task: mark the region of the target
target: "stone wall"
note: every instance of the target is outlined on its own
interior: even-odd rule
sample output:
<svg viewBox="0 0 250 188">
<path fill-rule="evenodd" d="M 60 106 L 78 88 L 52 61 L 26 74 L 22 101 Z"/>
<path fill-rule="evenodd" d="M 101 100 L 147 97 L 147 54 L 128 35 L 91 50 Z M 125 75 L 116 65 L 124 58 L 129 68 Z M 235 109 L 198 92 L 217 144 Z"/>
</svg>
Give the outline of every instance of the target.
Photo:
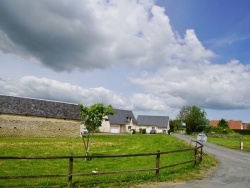
<svg viewBox="0 0 250 188">
<path fill-rule="evenodd" d="M 52 118 L 40 117 L 28 116 L 22 115 L 0 114 L 0 136 L 21 137 L 79 137 L 80 133 L 80 127 L 81 121 L 79 120 L 72 120 Z"/>
</svg>

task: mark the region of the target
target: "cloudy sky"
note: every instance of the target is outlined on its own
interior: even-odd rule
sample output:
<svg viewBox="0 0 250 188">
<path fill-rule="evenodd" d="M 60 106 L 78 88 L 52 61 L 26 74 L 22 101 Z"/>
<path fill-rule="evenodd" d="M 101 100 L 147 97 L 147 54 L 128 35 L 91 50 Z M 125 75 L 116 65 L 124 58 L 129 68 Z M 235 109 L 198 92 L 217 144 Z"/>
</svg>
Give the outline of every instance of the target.
<svg viewBox="0 0 250 188">
<path fill-rule="evenodd" d="M 227 119 L 242 120 L 250 123 L 250 5 L 250 0 L 244 0 L 231 1 L 225 0 L 125 0 L 14 0 L 0 0 L 0 94 L 15 96 L 44 99 L 73 103 L 81 103 L 88 105 L 99 102 L 106 104 L 111 104 L 116 108 L 133 110 L 134 114 L 167 115 L 173 120 L 182 106 L 195 105 L 205 110 L 209 119 Z"/>
</svg>

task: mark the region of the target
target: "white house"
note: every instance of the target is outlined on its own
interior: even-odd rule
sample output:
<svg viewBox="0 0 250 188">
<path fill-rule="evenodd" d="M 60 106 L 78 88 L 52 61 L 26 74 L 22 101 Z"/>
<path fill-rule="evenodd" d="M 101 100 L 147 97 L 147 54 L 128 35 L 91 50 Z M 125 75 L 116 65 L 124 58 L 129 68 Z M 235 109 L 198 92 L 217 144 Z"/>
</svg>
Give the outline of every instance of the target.
<svg viewBox="0 0 250 188">
<path fill-rule="evenodd" d="M 136 124 L 137 122 L 132 111 L 128 110 L 114 109 L 115 110 L 115 114 L 113 115 L 108 115 L 108 121 L 103 121 L 101 128 L 100 126 L 100 130 L 101 132 L 112 133 L 124 133 L 128 132 L 129 133 L 132 129 L 136 129 Z"/>
<path fill-rule="evenodd" d="M 142 115 L 138 115 L 137 120 L 137 128 L 140 129 L 146 129 L 146 133 L 150 133 L 151 130 L 156 130 L 156 133 L 161 133 L 166 132 L 170 129 L 169 124 L 169 116 L 156 116 Z"/>
</svg>

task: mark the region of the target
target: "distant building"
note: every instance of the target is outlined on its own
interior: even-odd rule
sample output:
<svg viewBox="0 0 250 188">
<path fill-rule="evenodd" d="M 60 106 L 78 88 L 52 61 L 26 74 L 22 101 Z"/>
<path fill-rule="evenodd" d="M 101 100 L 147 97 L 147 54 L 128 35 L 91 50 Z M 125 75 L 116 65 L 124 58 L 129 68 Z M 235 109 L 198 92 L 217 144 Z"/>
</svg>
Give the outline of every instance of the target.
<svg viewBox="0 0 250 188">
<path fill-rule="evenodd" d="M 243 129 L 243 124 L 241 120 L 227 120 L 228 125 L 230 129 L 235 130 L 239 129 Z M 210 123 L 211 126 L 217 126 L 220 120 L 211 120 Z"/>
<path fill-rule="evenodd" d="M 155 130 L 157 132 L 155 133 L 160 133 L 167 132 L 169 129 L 169 116 L 156 116 L 142 115 L 138 115 L 137 119 L 137 123 L 138 129 L 146 129 L 146 133 L 150 133 L 151 130 Z"/>
<path fill-rule="evenodd" d="M 250 123 L 243 123 L 243 129 L 246 130 L 250 130 Z"/>
</svg>

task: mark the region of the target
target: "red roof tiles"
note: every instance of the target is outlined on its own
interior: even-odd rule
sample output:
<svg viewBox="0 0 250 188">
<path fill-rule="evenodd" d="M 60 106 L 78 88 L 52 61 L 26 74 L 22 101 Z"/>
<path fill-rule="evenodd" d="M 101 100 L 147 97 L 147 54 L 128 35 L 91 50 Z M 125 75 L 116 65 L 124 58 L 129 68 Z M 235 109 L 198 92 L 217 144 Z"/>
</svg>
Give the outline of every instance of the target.
<svg viewBox="0 0 250 188">
<path fill-rule="evenodd" d="M 243 124 L 241 120 L 227 120 L 228 125 L 230 129 L 243 129 Z M 211 120 L 210 123 L 211 126 L 217 126 L 217 125 L 219 122 L 219 120 Z"/>
</svg>

